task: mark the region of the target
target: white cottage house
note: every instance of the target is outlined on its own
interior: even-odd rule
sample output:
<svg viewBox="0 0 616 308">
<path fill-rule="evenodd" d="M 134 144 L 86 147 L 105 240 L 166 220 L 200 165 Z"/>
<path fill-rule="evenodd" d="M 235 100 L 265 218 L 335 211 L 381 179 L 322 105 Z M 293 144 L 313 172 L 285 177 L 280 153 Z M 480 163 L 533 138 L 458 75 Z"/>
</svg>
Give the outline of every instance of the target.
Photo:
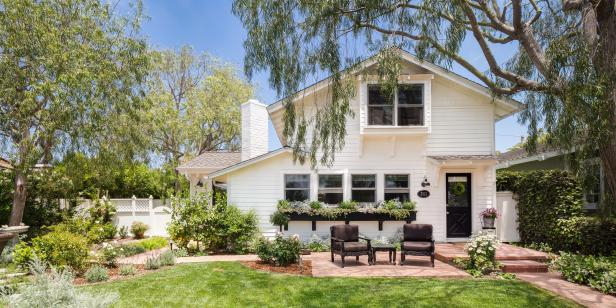
<svg viewBox="0 0 616 308">
<path fill-rule="evenodd" d="M 410 199 L 416 202 L 416 222 L 432 224 L 436 241 L 455 241 L 464 240 L 481 228 L 480 210 L 496 206 L 495 171 L 495 123 L 523 108 L 522 104 L 511 99 L 494 97 L 487 88 L 436 65 L 422 61 L 407 52 L 400 51 L 404 64 L 399 80 L 400 86 L 392 102 L 380 95 L 378 77 L 367 74 L 356 74 L 356 94 L 351 104 L 356 117 L 347 119 L 347 135 L 344 149 L 336 154 L 335 162 L 331 167 L 312 170 L 309 165 L 293 164 L 292 149 L 285 147 L 268 152 L 268 120 L 272 121 L 277 136 L 284 146 L 284 108 L 281 100 L 268 106 L 252 99 L 241 106 L 241 153 L 205 153 L 177 169 L 191 181 L 191 191 L 195 192 L 212 188 L 226 189 L 228 200 L 243 210 L 255 210 L 260 220 L 260 228 L 265 232 L 277 229 L 269 223 L 269 217 L 275 210 L 279 199 L 299 200 L 310 199 L 335 203 L 341 200 L 372 202 L 395 198 L 402 200 Z M 304 107 L 307 114 L 317 105 L 327 103 L 329 79 L 325 79 L 301 91 L 293 103 Z M 345 222 L 317 221 L 292 221 L 288 225 L 288 232 L 306 239 L 314 234 L 327 235 L 331 224 Z M 360 226 L 360 232 L 369 236 L 392 236 L 402 225 L 404 221 L 350 221 Z M 363 62 L 363 67 L 369 71 L 376 61 L 372 58 Z M 455 190 L 456 198 L 447 198 L 451 191 Z"/>
</svg>

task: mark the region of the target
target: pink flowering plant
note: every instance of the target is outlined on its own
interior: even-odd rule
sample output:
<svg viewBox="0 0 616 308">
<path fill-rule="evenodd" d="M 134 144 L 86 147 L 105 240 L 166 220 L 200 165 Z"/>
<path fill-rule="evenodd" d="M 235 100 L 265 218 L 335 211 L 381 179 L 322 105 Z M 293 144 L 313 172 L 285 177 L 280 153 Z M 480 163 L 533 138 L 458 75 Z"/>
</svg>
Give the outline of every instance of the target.
<svg viewBox="0 0 616 308">
<path fill-rule="evenodd" d="M 494 208 L 487 208 L 480 213 L 480 216 L 484 218 L 495 218 L 499 217 L 499 215 L 496 209 Z"/>
</svg>

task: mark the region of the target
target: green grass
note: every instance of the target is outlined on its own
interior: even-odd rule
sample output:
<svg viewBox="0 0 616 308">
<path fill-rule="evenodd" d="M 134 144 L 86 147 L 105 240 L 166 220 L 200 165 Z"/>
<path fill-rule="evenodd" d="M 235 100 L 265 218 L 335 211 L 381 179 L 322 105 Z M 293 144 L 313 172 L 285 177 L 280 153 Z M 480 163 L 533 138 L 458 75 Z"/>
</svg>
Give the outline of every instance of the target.
<svg viewBox="0 0 616 308">
<path fill-rule="evenodd" d="M 322 306 L 381 307 L 394 306 L 429 307 L 439 306 L 456 307 L 575 307 L 576 305 L 557 296 L 520 281 L 488 279 L 430 279 L 408 278 L 316 278 L 264 273 L 247 268 L 238 263 L 224 262 L 215 263 L 184 264 L 132 279 L 84 287 L 87 292 L 117 292 L 120 296 L 117 307 L 183 307 L 187 306 L 212 307 L 264 306 L 269 307 L 317 307 Z"/>
</svg>

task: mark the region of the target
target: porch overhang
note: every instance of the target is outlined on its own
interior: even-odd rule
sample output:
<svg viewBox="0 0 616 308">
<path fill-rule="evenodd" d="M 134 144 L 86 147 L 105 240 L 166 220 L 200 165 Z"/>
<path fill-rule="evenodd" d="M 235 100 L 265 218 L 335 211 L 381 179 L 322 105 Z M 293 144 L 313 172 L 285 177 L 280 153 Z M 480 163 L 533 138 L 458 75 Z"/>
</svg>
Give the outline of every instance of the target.
<svg viewBox="0 0 616 308">
<path fill-rule="evenodd" d="M 490 168 L 494 168 L 498 161 L 495 155 L 485 155 L 432 155 L 426 156 L 428 163 L 433 166 L 431 178 L 434 179 L 435 186 L 438 187 L 441 177 L 441 170 L 447 168 L 477 168 L 485 170 Z M 495 178 L 489 178 L 486 180 L 495 182 Z"/>
</svg>

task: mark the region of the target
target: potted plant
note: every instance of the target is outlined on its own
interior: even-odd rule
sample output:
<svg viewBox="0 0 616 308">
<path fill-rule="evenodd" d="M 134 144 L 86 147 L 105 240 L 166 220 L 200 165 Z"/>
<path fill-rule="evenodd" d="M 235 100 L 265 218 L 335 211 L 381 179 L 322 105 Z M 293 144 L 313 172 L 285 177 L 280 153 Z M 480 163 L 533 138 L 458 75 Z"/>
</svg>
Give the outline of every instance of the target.
<svg viewBox="0 0 616 308">
<path fill-rule="evenodd" d="M 483 227 L 486 228 L 494 228 L 494 224 L 495 220 L 498 216 L 498 211 L 494 208 L 488 208 L 479 213 L 483 220 Z"/>
</svg>

